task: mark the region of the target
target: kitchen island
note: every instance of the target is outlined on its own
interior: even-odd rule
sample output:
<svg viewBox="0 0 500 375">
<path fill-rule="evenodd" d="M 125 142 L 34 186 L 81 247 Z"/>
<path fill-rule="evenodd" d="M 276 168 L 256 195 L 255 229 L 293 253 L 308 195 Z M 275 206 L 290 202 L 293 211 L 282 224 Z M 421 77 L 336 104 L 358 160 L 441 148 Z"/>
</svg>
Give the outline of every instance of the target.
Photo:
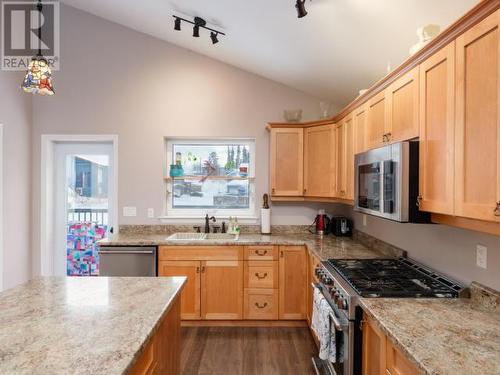
<svg viewBox="0 0 500 375">
<path fill-rule="evenodd" d="M 180 350 L 180 293 L 186 281 L 185 277 L 159 278 L 113 278 L 101 277 L 83 278 L 45 277 L 36 279 L 0 294 L 0 374 L 71 374 L 116 375 L 141 373 L 140 368 L 154 368 L 165 374 L 178 373 Z"/>
</svg>

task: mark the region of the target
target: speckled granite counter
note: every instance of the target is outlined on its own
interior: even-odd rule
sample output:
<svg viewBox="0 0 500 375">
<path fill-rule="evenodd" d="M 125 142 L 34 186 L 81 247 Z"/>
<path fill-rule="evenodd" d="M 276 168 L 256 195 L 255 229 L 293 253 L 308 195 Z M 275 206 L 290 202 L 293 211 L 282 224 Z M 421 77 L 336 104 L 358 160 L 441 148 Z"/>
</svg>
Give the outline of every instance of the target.
<svg viewBox="0 0 500 375">
<path fill-rule="evenodd" d="M 360 300 L 363 308 L 379 325 L 397 347 L 425 374 L 456 375 L 469 375 L 473 374 L 490 375 L 500 375 L 500 314 L 494 311 L 487 311 L 479 307 L 470 299 L 391 299 L 365 298 Z"/>
<path fill-rule="evenodd" d="M 115 235 L 99 242 L 100 246 L 159 246 L 163 245 L 174 246 L 187 246 L 191 245 L 214 246 L 274 245 L 304 245 L 317 256 L 323 260 L 330 259 L 369 258 L 392 257 L 402 255 L 398 250 L 390 247 L 374 249 L 366 246 L 356 240 L 347 237 L 339 238 L 332 236 L 326 236 L 322 239 L 310 234 L 284 234 L 272 235 L 250 234 L 242 234 L 238 241 L 230 240 L 177 241 L 173 240 L 167 240 L 168 234 L 149 234 L 131 233 Z"/>
<path fill-rule="evenodd" d="M 18 287 L 0 293 L 0 374 L 49 374 L 54 375 L 81 374 L 104 375 L 125 374 L 140 354 L 159 323 L 182 288 L 186 278 L 64 278 L 39 278 Z"/>
</svg>

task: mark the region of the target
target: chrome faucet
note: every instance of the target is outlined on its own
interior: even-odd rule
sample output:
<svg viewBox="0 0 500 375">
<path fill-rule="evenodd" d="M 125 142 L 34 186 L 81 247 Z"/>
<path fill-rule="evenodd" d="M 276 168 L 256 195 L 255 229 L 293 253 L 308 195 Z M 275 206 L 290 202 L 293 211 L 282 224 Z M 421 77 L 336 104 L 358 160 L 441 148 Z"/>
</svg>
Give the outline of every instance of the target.
<svg viewBox="0 0 500 375">
<path fill-rule="evenodd" d="M 216 222 L 216 218 L 214 216 L 210 217 L 209 218 L 208 213 L 205 218 L 205 233 L 210 233 L 210 221 L 211 221 L 215 223 Z"/>
</svg>

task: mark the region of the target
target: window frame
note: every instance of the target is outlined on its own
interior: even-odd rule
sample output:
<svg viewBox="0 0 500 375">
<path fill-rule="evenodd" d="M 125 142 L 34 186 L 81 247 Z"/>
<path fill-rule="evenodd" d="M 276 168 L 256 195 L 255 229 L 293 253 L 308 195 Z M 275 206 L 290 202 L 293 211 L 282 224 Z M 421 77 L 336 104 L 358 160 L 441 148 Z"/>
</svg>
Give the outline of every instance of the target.
<svg viewBox="0 0 500 375">
<path fill-rule="evenodd" d="M 196 219 L 197 222 L 207 214 L 214 216 L 219 219 L 229 218 L 231 215 L 247 221 L 252 222 L 257 219 L 256 212 L 256 201 L 255 197 L 256 193 L 255 174 L 256 140 L 253 138 L 231 138 L 227 137 L 223 138 L 199 137 L 164 137 L 164 149 L 166 154 L 164 158 L 164 185 L 163 204 L 164 214 L 160 219 L 165 220 L 171 220 Z M 227 145 L 244 144 L 248 144 L 250 156 L 249 173 L 247 177 L 249 194 L 249 209 L 222 209 L 200 208 L 193 209 L 181 208 L 172 208 L 172 202 L 173 181 L 169 175 L 169 166 L 174 163 L 173 146 L 175 144 L 212 145 L 212 144 L 223 145 Z"/>
</svg>

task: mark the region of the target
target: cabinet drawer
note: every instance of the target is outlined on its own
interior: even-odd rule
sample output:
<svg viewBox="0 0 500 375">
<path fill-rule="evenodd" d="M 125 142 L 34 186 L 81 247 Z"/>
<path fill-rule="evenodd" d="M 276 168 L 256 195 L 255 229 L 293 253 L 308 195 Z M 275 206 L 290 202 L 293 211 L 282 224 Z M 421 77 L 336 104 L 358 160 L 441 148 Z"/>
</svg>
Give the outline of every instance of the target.
<svg viewBox="0 0 500 375">
<path fill-rule="evenodd" d="M 176 260 L 221 260 L 225 261 L 242 260 L 243 256 L 243 247 L 233 246 L 161 246 L 159 249 L 159 261 Z"/>
<path fill-rule="evenodd" d="M 245 246 L 245 260 L 278 260 L 278 246 Z"/>
<path fill-rule="evenodd" d="M 278 320 L 278 291 L 275 289 L 245 289 L 244 298 L 244 319 L 267 320 Z"/>
<path fill-rule="evenodd" d="M 256 288 L 273 289 L 278 288 L 278 261 L 245 261 L 245 288 Z"/>
</svg>

